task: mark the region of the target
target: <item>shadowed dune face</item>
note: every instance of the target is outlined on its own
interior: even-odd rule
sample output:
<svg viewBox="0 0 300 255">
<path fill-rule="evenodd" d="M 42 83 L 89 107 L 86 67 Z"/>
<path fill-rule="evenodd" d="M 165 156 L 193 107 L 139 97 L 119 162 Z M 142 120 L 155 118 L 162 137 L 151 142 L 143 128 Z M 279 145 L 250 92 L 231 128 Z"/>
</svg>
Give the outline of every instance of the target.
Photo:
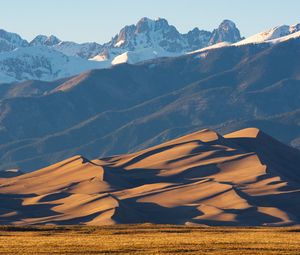
<svg viewBox="0 0 300 255">
<path fill-rule="evenodd" d="M 210 130 L 203 130 L 133 154 L 121 155 L 89 161 L 79 155 L 34 172 L 10 178 L 0 178 L 0 224 L 77 224 L 102 225 L 128 223 L 196 224 L 217 225 L 268 225 L 275 226 L 300 224 L 300 206 L 298 202 L 300 198 L 300 152 L 282 144 L 254 128 L 249 128 L 222 136 Z"/>
</svg>

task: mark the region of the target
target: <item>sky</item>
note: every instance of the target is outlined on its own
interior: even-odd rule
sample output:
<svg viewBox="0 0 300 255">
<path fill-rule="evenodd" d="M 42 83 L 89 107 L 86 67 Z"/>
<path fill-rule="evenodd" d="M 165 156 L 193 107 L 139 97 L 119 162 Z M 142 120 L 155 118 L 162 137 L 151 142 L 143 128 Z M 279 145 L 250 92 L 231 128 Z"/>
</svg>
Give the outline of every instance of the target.
<svg viewBox="0 0 300 255">
<path fill-rule="evenodd" d="M 186 32 L 195 27 L 211 31 L 219 25 L 223 19 L 229 19 L 234 21 L 240 30 L 242 35 L 246 37 L 281 24 L 291 24 L 300 23 L 300 0 L 294 0 L 176 0 L 58 0 L 0 0 L 0 28 L 20 34 L 25 39 L 30 40 L 39 34 L 44 34 L 48 35 L 53 34 L 57 36 L 62 40 L 81 42 L 95 41 L 99 43 L 103 43 L 109 41 L 123 26 L 136 23 L 141 17 L 148 17 L 154 19 L 159 17 L 165 18 L 181 32 Z"/>
</svg>

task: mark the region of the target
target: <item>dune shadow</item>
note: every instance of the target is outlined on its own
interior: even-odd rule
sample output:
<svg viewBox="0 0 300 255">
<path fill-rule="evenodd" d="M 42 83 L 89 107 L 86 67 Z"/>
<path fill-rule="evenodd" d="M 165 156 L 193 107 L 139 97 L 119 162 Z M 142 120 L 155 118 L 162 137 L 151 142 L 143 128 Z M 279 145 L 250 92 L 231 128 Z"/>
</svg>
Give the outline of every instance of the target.
<svg viewBox="0 0 300 255">
<path fill-rule="evenodd" d="M 150 202 L 137 202 L 135 198 L 131 199 L 122 200 L 120 206 L 117 208 L 115 213 L 112 218 L 119 223 L 135 224 L 140 223 L 166 224 L 183 224 L 188 221 L 192 218 L 198 216 L 202 214 L 195 206 L 178 206 L 170 208 L 162 206 L 158 204 Z"/>
<path fill-rule="evenodd" d="M 122 165 L 123 168 L 125 168 L 142 160 L 153 155 L 175 148 L 179 146 L 191 143 L 197 143 L 200 145 L 198 146 L 205 144 L 205 143 L 199 140 L 189 140 L 191 141 L 184 142 L 168 145 L 163 146 L 143 153 L 142 154 L 135 157 L 130 160 Z M 207 151 L 207 148 L 206 149 Z"/>
<path fill-rule="evenodd" d="M 52 221 L 46 222 L 49 224 L 53 223 L 51 224 L 68 225 L 83 225 L 91 221 L 102 214 L 110 210 L 111 209 L 108 209 L 104 210 L 87 215 L 83 216 L 75 217 L 71 219 L 61 220 Z"/>
<path fill-rule="evenodd" d="M 60 204 L 44 204 L 24 205 L 22 201 L 26 198 L 33 197 L 37 196 L 34 194 L 21 195 L 17 194 L 0 194 L 0 224 L 11 224 L 15 222 L 15 221 L 19 221 L 30 218 L 39 218 L 53 216 L 62 214 L 52 210 L 52 208 Z"/>
<path fill-rule="evenodd" d="M 281 219 L 274 216 L 269 215 L 262 212 L 257 211 L 257 207 L 250 207 L 252 208 L 240 209 L 223 209 L 222 215 L 228 214 L 232 214 L 236 216 L 235 217 L 234 220 L 208 219 L 192 219 L 190 220 L 192 223 L 201 224 L 212 226 L 260 226 L 268 224 L 274 224 L 282 222 L 282 220 Z"/>
<path fill-rule="evenodd" d="M 113 187 L 121 189 L 122 188 L 133 188 L 141 185 L 155 183 L 157 182 L 159 178 L 157 176 L 160 170 L 154 169 L 141 169 L 125 170 L 125 169 L 121 167 L 117 167 L 103 166 L 104 172 L 103 177 L 103 181 L 107 182 Z"/>
<path fill-rule="evenodd" d="M 49 202 L 61 199 L 68 197 L 72 195 L 71 193 L 61 192 L 59 193 L 55 193 L 49 194 L 40 199 L 39 202 Z"/>
</svg>

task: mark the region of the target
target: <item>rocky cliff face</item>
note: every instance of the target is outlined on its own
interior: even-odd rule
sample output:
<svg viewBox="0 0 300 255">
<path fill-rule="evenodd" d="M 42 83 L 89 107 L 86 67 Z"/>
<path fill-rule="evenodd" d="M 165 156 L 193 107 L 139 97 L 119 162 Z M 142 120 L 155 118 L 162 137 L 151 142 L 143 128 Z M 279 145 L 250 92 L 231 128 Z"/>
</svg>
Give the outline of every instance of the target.
<svg viewBox="0 0 300 255">
<path fill-rule="evenodd" d="M 211 45 L 222 42 L 227 42 L 234 43 L 241 40 L 241 37 L 240 32 L 236 26 L 235 23 L 229 20 L 224 20 L 217 29 L 215 29 L 212 33 L 209 43 Z"/>
</svg>

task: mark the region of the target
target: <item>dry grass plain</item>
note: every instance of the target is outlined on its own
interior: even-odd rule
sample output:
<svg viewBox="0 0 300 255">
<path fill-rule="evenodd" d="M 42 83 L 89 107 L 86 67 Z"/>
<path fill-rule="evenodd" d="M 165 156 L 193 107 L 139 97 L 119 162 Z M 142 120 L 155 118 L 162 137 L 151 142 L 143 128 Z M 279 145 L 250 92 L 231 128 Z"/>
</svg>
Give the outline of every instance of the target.
<svg viewBox="0 0 300 255">
<path fill-rule="evenodd" d="M 216 227 L 195 227 L 148 225 L 119 225 L 106 227 L 69 226 L 53 227 L 55 226 L 33 227 L 18 227 L 4 226 L 0 227 L 0 254 L 219 254 L 228 254 L 232 255 L 239 254 L 244 255 L 249 254 L 253 255 L 258 254 L 300 254 L 300 228 L 270 228 Z"/>
</svg>

